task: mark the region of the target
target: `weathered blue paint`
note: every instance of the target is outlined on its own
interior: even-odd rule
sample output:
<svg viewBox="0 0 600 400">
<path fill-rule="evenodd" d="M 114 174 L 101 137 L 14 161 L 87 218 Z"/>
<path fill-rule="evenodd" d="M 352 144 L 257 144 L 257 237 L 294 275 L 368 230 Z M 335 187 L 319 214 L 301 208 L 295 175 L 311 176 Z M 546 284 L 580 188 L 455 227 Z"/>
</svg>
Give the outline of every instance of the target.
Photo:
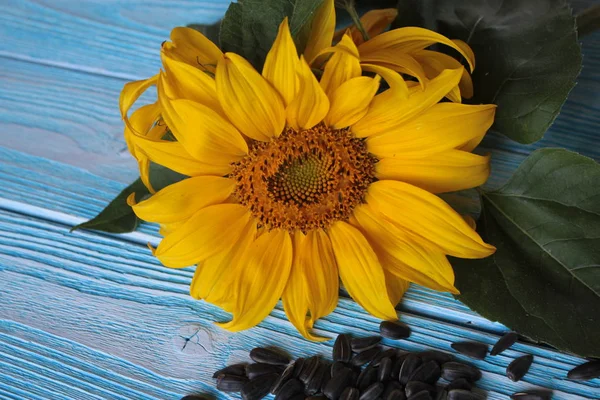
<svg viewBox="0 0 600 400">
<path fill-rule="evenodd" d="M 0 179 L 0 399 L 179 399 L 183 394 L 199 391 L 227 398 L 216 392 L 210 378 L 212 371 L 228 363 L 247 359 L 247 352 L 256 345 L 282 344 L 293 356 L 331 352 L 331 343 L 316 344 L 303 341 L 286 319 L 280 305 L 257 328 L 234 335 L 216 328 L 211 322 L 227 320 L 227 314 L 203 302 L 194 301 L 187 293 L 193 269 L 169 270 L 159 265 L 144 245 L 158 240 L 157 228 L 146 225 L 137 233 L 119 236 L 82 232 L 69 233 L 67 228 L 94 215 L 136 175 L 135 164 L 125 150 L 116 100 L 125 80 L 147 78 L 159 69 L 158 49 L 171 27 L 192 22 L 209 23 L 221 18 L 230 1 L 85 0 L 5 0 L 0 17 Z M 600 33 L 584 39 L 584 70 L 561 115 L 543 140 L 532 146 L 521 146 L 492 135 L 485 140 L 483 151 L 493 151 L 494 176 L 490 186 L 498 186 L 534 147 L 563 146 L 600 160 L 598 137 L 600 122 Z M 480 387 L 490 391 L 489 399 L 503 399 L 516 390 L 537 387 L 553 387 L 557 399 L 600 398 L 600 378 L 584 384 L 565 380 L 566 372 L 583 360 L 538 346 L 520 343 L 501 355 L 474 363 L 485 372 Z M 409 350 L 432 348 L 450 351 L 450 342 L 462 339 L 494 343 L 506 328 L 481 317 L 450 296 L 412 286 L 399 308 L 403 319 L 414 328 L 410 340 L 384 343 Z M 376 331 L 378 322 L 343 295 L 336 311 L 316 324 L 320 333 L 331 336 L 343 332 L 366 336 Z M 535 354 L 534 365 L 524 381 L 515 385 L 503 376 L 506 366 L 515 357 L 525 353 Z"/>
</svg>

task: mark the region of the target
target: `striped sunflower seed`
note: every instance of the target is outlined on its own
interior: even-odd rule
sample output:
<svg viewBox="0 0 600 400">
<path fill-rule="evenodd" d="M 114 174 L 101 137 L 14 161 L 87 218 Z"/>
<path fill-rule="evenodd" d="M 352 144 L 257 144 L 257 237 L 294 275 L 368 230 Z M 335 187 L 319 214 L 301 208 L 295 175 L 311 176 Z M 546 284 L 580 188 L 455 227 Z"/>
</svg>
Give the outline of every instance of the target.
<svg viewBox="0 0 600 400">
<path fill-rule="evenodd" d="M 441 375 L 441 371 L 439 366 L 436 361 L 429 361 L 422 364 L 413 371 L 409 377 L 409 381 L 417 381 L 424 382 L 430 384 L 435 384 Z"/>
<path fill-rule="evenodd" d="M 452 343 L 450 346 L 458 352 L 462 354 L 475 359 L 482 360 L 485 358 L 488 352 L 488 346 L 482 343 L 469 341 L 464 342 L 460 342 Z"/>
<path fill-rule="evenodd" d="M 291 400 L 296 396 L 301 394 L 304 399 L 304 386 L 301 381 L 295 378 L 291 378 L 284 383 L 275 396 L 275 400 Z"/>
<path fill-rule="evenodd" d="M 473 393 L 468 390 L 462 389 L 453 389 L 448 392 L 447 400 L 476 400 L 478 399 L 477 395 Z"/>
<path fill-rule="evenodd" d="M 409 326 L 399 321 L 382 321 L 380 324 L 380 332 L 381 336 L 391 339 L 404 339 L 409 337 L 411 333 L 411 330 Z"/>
<path fill-rule="evenodd" d="M 334 400 L 338 399 L 341 394 L 345 389 L 353 383 L 353 371 L 349 367 L 340 371 L 334 375 L 324 387 L 323 392 L 330 400 Z"/>
<path fill-rule="evenodd" d="M 259 347 L 252 350 L 249 355 L 252 360 L 258 363 L 263 363 L 275 365 L 287 365 L 291 361 L 289 357 L 274 350 Z"/>
<path fill-rule="evenodd" d="M 268 374 L 263 374 L 251 379 L 242 386 L 241 392 L 241 396 L 243 400 L 259 400 L 266 396 L 269 392 L 275 381 L 277 381 L 280 375 L 276 373 L 266 373 Z"/>
<path fill-rule="evenodd" d="M 187 395 L 180 399 L 181 400 L 208 400 L 208 398 L 202 395 L 198 394 L 190 394 L 192 395 Z"/>
<path fill-rule="evenodd" d="M 513 400 L 550 400 L 552 397 L 552 391 L 539 391 L 531 392 L 520 392 L 512 394 L 510 397 Z"/>
<path fill-rule="evenodd" d="M 307 358 L 304 363 L 303 367 L 297 378 L 305 384 L 313 377 L 320 365 L 319 358 L 318 356 L 312 356 L 314 357 Z"/>
<path fill-rule="evenodd" d="M 594 361 L 590 361 L 576 367 L 569 371 L 567 375 L 567 378 L 572 380 L 585 381 L 600 377 L 600 361 L 596 360 Z"/>
<path fill-rule="evenodd" d="M 227 366 L 215 372 L 212 377 L 216 379 L 219 375 L 228 375 L 245 376 L 246 371 L 245 370 L 247 364 L 243 363 L 239 363 L 241 364 L 235 364 Z"/>
<path fill-rule="evenodd" d="M 333 348 L 333 361 L 349 362 L 352 357 L 352 352 L 351 348 L 350 339 L 348 335 L 344 334 L 340 334 L 336 339 Z"/>
<path fill-rule="evenodd" d="M 382 400 L 406 400 L 406 396 L 403 390 L 401 389 L 395 389 L 382 398 L 384 399 Z"/>
<path fill-rule="evenodd" d="M 400 384 L 400 382 L 396 380 L 391 380 L 386 383 L 385 389 L 383 394 L 382 395 L 382 399 L 386 400 L 390 395 L 393 391 L 399 390 L 402 394 L 406 393 L 404 391 L 404 386 Z"/>
<path fill-rule="evenodd" d="M 309 395 L 313 395 L 321 391 L 321 389 L 325 380 L 330 378 L 331 374 L 330 372 L 331 368 L 329 364 L 323 362 L 319 363 L 318 367 L 315 373 L 310 377 L 306 383 L 305 388 L 305 392 Z"/>
<path fill-rule="evenodd" d="M 465 364 L 457 362 L 448 362 L 442 365 L 442 378 L 451 381 L 458 379 L 463 378 L 470 382 L 475 382 L 481 378 L 481 372 L 476 368 L 472 366 Z"/>
<path fill-rule="evenodd" d="M 248 379 L 244 376 L 230 375 L 222 374 L 217 377 L 217 382 L 216 386 L 218 390 L 225 392 L 240 392 L 247 381 L 248 383 Z"/>
<path fill-rule="evenodd" d="M 533 355 L 525 355 L 514 360 L 509 364 L 506 370 L 506 374 L 509 379 L 516 382 L 522 379 L 528 371 L 533 361 Z"/>
<path fill-rule="evenodd" d="M 491 357 L 497 355 L 501 353 L 505 350 L 509 348 L 516 342 L 518 338 L 518 334 L 515 332 L 508 332 L 502 336 L 493 347 L 490 353 Z"/>
<path fill-rule="evenodd" d="M 356 367 L 360 367 L 372 361 L 381 351 L 381 347 L 375 347 L 357 354 L 350 360 L 351 365 Z"/>
<path fill-rule="evenodd" d="M 439 365 L 443 364 L 447 362 L 453 361 L 454 357 L 450 354 L 436 350 L 429 350 L 418 353 L 418 355 L 424 363 L 431 361 L 436 361 Z"/>
<path fill-rule="evenodd" d="M 460 378 L 454 380 L 447 385 L 445 389 L 449 391 L 453 389 L 464 389 L 469 390 L 473 387 L 472 386 L 465 378 Z"/>
<path fill-rule="evenodd" d="M 378 366 L 382 359 L 388 357 L 392 359 L 397 357 L 398 355 L 398 351 L 399 350 L 392 348 L 381 351 L 371 362 L 370 365 L 374 366 Z"/>
<path fill-rule="evenodd" d="M 399 375 L 399 379 L 400 383 L 404 385 L 408 382 L 409 378 L 413 371 L 421 365 L 421 360 L 417 355 L 413 354 L 409 354 L 405 359 L 400 370 Z"/>
<path fill-rule="evenodd" d="M 413 395 L 408 397 L 408 400 L 432 400 L 432 398 L 430 394 L 427 390 L 423 390 L 423 391 L 417 393 Z"/>
<path fill-rule="evenodd" d="M 303 368 L 305 360 L 304 358 L 297 358 L 294 363 L 293 375 L 296 379 L 298 377 Z"/>
<path fill-rule="evenodd" d="M 364 391 L 369 386 L 377 381 L 377 370 L 374 366 L 369 365 L 361 371 L 356 381 L 356 386 L 360 391 Z"/>
<path fill-rule="evenodd" d="M 390 377 L 393 364 L 392 359 L 388 357 L 384 357 L 381 361 L 378 368 L 378 373 L 377 377 L 380 382 L 387 381 Z"/>
<path fill-rule="evenodd" d="M 408 382 L 405 388 L 406 395 L 409 397 L 420 392 L 424 390 L 428 391 L 431 394 L 435 394 L 436 390 L 434 386 L 427 384 L 423 382 L 413 381 L 409 382 Z"/>
<path fill-rule="evenodd" d="M 270 391 L 272 394 L 276 394 L 280 391 L 279 390 L 287 380 L 291 379 L 293 375 L 295 368 L 295 363 L 291 363 L 291 364 L 287 366 L 280 376 L 277 381 L 275 381 Z"/>
<path fill-rule="evenodd" d="M 269 364 L 261 363 L 250 364 L 246 365 L 245 369 L 245 373 L 247 377 L 251 380 L 259 376 L 267 374 L 275 373 L 280 374 L 282 371 L 281 367 Z"/>
<path fill-rule="evenodd" d="M 371 385 L 360 395 L 359 399 L 362 400 L 374 400 L 378 398 L 383 392 L 385 388 L 383 383 L 379 382 L 376 382 Z"/>
<path fill-rule="evenodd" d="M 342 393 L 340 396 L 339 400 L 359 400 L 359 397 L 360 393 L 358 389 L 351 387 L 347 387 Z"/>
<path fill-rule="evenodd" d="M 350 344 L 351 342 L 351 348 L 353 352 L 358 353 L 372 348 L 378 345 L 381 340 L 381 336 L 371 336 L 367 337 L 357 338 L 352 338 Z"/>
</svg>

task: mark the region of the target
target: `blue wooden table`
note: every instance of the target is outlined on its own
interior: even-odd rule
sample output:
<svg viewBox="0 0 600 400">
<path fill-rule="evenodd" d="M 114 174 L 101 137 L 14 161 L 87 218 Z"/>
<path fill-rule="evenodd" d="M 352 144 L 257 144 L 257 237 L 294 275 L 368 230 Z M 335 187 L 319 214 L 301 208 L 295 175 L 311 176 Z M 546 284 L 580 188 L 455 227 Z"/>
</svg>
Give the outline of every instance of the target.
<svg viewBox="0 0 600 400">
<path fill-rule="evenodd" d="M 258 327 L 235 335 L 218 329 L 212 322 L 227 318 L 223 312 L 187 295 L 193 269 L 167 270 L 152 257 L 145 243 L 159 241 L 156 228 L 144 225 L 138 232 L 118 237 L 83 231 L 69 233 L 70 227 L 97 214 L 125 185 L 137 177 L 137 167 L 125 148 L 117 105 L 119 92 L 125 82 L 154 75 L 160 66 L 159 48 L 173 26 L 216 21 L 225 13 L 229 0 L 1 0 L 0 5 L 0 289 L 0 399 L 178 399 L 185 394 L 198 391 L 224 398 L 214 389 L 211 372 L 229 363 L 247 359 L 247 352 L 255 346 L 278 344 L 297 357 L 313 353 L 330 354 L 332 342 L 317 344 L 304 341 L 286 319 L 280 306 Z M 488 137 L 483 144 L 493 152 L 493 186 L 503 182 L 534 147 L 563 146 L 599 160 L 600 116 L 600 33 L 583 39 L 584 69 L 559 118 L 542 141 L 532 146 L 517 146 L 499 137 Z M 566 380 L 566 372 L 583 361 L 579 358 L 530 344 L 518 344 L 501 355 L 474 364 L 485 372 L 479 386 L 487 390 L 489 399 L 503 399 L 517 390 L 545 387 L 554 389 L 555 399 L 600 398 L 600 379 L 581 383 Z M 399 307 L 401 319 L 411 325 L 414 333 L 408 341 L 384 343 L 410 350 L 433 348 L 449 351 L 451 341 L 471 339 L 493 344 L 507 328 L 482 318 L 451 297 L 413 286 Z M 374 334 L 379 322 L 343 296 L 336 311 L 316 325 L 322 334 L 349 332 L 356 336 Z M 503 375 L 508 362 L 525 353 L 535 354 L 534 365 L 524 381 L 514 384 Z"/>
</svg>

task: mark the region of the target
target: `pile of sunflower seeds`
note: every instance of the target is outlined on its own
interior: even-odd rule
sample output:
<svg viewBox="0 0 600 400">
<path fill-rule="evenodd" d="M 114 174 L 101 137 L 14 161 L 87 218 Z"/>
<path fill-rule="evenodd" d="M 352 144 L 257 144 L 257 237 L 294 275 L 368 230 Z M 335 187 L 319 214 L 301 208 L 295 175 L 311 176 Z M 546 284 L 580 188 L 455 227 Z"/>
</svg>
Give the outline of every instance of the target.
<svg viewBox="0 0 600 400">
<path fill-rule="evenodd" d="M 471 390 L 482 375 L 476 367 L 455 360 L 451 354 L 435 350 L 412 353 L 393 348 L 384 349 L 380 344 L 382 336 L 391 339 L 404 339 L 410 337 L 410 327 L 400 322 L 383 321 L 380 325 L 380 336 L 353 338 L 344 334 L 338 335 L 333 348 L 333 363 L 316 356 L 292 360 L 276 349 L 256 348 L 250 352 L 250 357 L 255 363 L 231 365 L 218 371 L 213 375 L 218 389 L 224 392 L 239 392 L 243 400 L 260 400 L 271 392 L 277 400 L 469 400 L 482 398 Z M 488 345 L 476 342 L 458 342 L 451 345 L 454 350 L 471 358 L 482 360 L 488 355 Z M 524 377 L 533 361 L 533 356 L 525 355 L 514 360 L 507 368 L 507 377 L 516 382 Z M 514 344 L 519 336 L 515 332 L 509 332 L 498 341 L 489 354 L 493 356 L 499 354 Z M 512 400 L 545 400 L 551 398 L 552 392 L 521 392 L 511 395 Z M 592 362 L 591 373 L 587 363 L 571 371 L 571 379 L 583 379 L 598 373 L 598 366 Z"/>
</svg>

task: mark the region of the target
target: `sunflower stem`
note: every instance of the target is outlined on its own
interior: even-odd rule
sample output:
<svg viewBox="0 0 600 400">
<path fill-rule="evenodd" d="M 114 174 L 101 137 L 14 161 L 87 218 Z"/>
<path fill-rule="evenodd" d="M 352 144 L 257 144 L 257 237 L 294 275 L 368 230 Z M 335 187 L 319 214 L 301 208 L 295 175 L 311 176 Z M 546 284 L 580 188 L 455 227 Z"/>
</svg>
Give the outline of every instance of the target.
<svg viewBox="0 0 600 400">
<path fill-rule="evenodd" d="M 354 24 L 361 34 L 365 42 L 370 39 L 369 36 L 361 22 L 355 7 L 354 5 L 354 1 L 350 0 L 346 0 L 342 3 L 344 7 L 350 16 Z"/>
</svg>

